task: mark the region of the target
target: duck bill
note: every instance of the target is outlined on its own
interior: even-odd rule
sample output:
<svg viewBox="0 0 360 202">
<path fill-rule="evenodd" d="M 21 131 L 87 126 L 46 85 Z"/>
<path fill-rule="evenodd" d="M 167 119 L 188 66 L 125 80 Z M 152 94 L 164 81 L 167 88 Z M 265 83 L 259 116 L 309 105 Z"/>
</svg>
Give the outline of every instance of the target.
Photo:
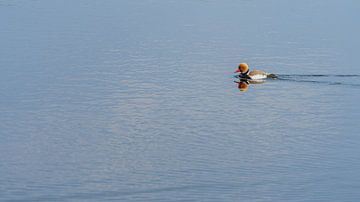
<svg viewBox="0 0 360 202">
<path fill-rule="evenodd" d="M 237 73 L 241 71 L 239 69 L 234 72 L 235 73 Z"/>
</svg>

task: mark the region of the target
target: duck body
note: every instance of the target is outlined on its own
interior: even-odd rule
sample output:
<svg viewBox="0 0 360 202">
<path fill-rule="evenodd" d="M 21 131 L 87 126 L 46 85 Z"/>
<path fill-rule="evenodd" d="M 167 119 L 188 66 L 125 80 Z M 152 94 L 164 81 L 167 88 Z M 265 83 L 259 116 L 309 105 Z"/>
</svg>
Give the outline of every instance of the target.
<svg viewBox="0 0 360 202">
<path fill-rule="evenodd" d="M 246 73 L 241 73 L 238 77 L 245 78 L 253 80 L 259 80 L 268 78 L 268 77 L 270 74 L 260 70 L 254 70 L 250 71 Z"/>
<path fill-rule="evenodd" d="M 276 75 L 272 74 L 259 70 L 254 70 L 250 71 L 248 65 L 245 63 L 241 63 L 239 66 L 238 70 L 234 71 L 236 72 L 240 72 L 239 77 L 242 79 L 256 80 L 260 80 L 268 78 L 277 78 Z"/>
</svg>

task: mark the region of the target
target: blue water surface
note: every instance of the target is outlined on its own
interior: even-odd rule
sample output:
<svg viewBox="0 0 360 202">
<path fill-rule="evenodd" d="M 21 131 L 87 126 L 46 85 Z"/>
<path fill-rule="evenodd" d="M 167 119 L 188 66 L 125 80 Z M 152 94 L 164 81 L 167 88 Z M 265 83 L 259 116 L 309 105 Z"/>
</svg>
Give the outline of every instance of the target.
<svg viewBox="0 0 360 202">
<path fill-rule="evenodd" d="M 0 201 L 232 201 L 360 201 L 360 195 L 360 106 L 360 70 L 359 66 L 360 32 L 360 1 L 343 0 L 293 1 L 231 0 L 219 1 L 209 0 L 189 1 L 161 0 L 125 1 L 109 0 L 104 1 L 86 0 L 0 0 Z M 280 78 L 260 84 L 249 84 L 247 90 L 239 90 L 233 73 L 239 62 L 247 62 L 251 67 L 277 74 Z"/>
</svg>

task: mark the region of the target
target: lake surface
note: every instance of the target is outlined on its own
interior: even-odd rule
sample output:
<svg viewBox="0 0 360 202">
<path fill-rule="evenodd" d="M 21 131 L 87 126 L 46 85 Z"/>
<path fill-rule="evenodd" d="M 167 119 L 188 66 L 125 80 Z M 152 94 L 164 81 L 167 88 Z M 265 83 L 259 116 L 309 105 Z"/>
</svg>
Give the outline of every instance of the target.
<svg viewBox="0 0 360 202">
<path fill-rule="evenodd" d="M 360 201 L 360 195 L 360 70 L 359 66 L 360 34 L 360 1 L 341 0 L 297 1 L 280 0 L 274 1 L 248 0 L 204 1 L 146 0 L 141 1 L 37 0 L 0 0 L 0 201 L 242 201 Z M 247 91 L 240 91 L 233 73 L 239 62 L 247 62 L 252 67 L 278 74 L 279 80 L 269 80 L 262 84 L 249 84 Z"/>
</svg>

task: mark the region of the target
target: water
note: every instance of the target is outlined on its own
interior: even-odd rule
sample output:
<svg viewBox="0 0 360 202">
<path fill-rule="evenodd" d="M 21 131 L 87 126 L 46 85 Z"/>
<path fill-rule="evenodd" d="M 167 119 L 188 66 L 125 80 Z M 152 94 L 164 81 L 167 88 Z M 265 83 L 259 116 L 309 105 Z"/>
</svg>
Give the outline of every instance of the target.
<svg viewBox="0 0 360 202">
<path fill-rule="evenodd" d="M 170 0 L 158 1 L 90 1 L 0 0 L 0 97 L 0 201 L 269 201 L 360 201 L 359 110 L 360 74 L 358 59 L 360 29 L 358 23 L 360 3 L 356 1 L 325 0 L 315 1 L 262 1 L 258 0 L 236 1 L 174 1 Z M 239 62 L 247 62 L 252 67 L 278 74 L 280 78 L 260 84 L 249 84 L 247 91 L 240 91 L 232 73 Z"/>
</svg>

